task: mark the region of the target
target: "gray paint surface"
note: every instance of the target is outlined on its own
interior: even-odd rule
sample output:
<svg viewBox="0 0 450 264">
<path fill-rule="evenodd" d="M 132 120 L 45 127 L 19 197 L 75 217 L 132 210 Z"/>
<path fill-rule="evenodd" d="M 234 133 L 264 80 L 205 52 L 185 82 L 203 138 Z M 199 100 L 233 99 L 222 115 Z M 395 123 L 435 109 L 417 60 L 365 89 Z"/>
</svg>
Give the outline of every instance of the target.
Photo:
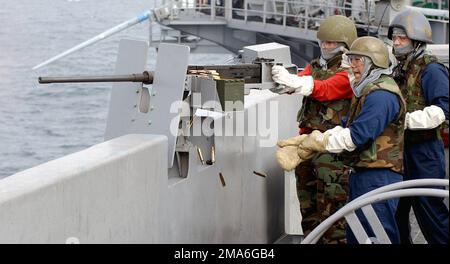
<svg viewBox="0 0 450 264">
<path fill-rule="evenodd" d="M 41 165 L 11 176 L 0 181 L 0 243 L 62 243 L 69 242 L 92 243 L 272 243 L 284 233 L 284 173 L 273 158 L 277 147 L 262 148 L 259 143 L 262 138 L 247 131 L 243 136 L 233 136 L 215 137 L 217 162 L 211 166 L 201 165 L 194 151 L 190 156 L 190 170 L 187 178 L 168 177 L 167 160 L 167 140 L 165 136 L 147 135 L 128 135 L 105 142 L 82 151 Z M 264 91 L 251 92 L 247 99 L 245 115 L 254 107 L 259 107 L 269 102 L 277 102 L 278 109 L 267 107 L 258 123 L 269 120 L 272 112 L 277 119 L 278 138 L 286 138 L 296 134 L 295 114 L 301 98 L 295 95 L 284 95 L 260 96 Z M 219 177 L 219 171 L 224 175 L 226 186 L 222 186 Z M 256 176 L 253 171 L 266 173 L 266 177 Z"/>
<path fill-rule="evenodd" d="M 154 86 L 157 95 L 151 96 L 149 104 L 154 110 L 147 113 L 140 113 L 137 106 L 142 90 L 140 84 L 115 84 L 113 88 L 107 129 L 105 138 L 110 140 L 74 154 L 35 167 L 0 181 L 0 242 L 11 243 L 59 243 L 70 242 L 93 243 L 271 243 L 290 230 L 298 235 L 300 218 L 290 218 L 288 223 L 283 220 L 296 212 L 285 213 L 285 198 L 289 204 L 294 193 L 285 197 L 285 190 L 292 190 L 285 185 L 286 176 L 275 160 L 276 143 L 278 139 L 292 137 L 298 133 L 296 113 L 301 104 L 301 97 L 297 95 L 279 95 L 266 90 L 251 90 L 244 100 L 245 106 L 244 111 L 232 112 L 214 120 L 214 127 L 222 127 L 208 140 L 213 140 L 216 151 L 216 162 L 212 165 L 201 164 L 194 145 L 189 150 L 189 170 L 185 178 L 168 174 L 173 170 L 168 168 L 174 155 L 168 132 L 171 120 L 170 103 L 182 97 L 187 63 L 188 48 L 170 44 L 167 48 L 160 47 Z M 145 65 L 147 44 L 141 41 L 125 40 L 121 42 L 116 74 L 141 72 Z M 243 118 L 245 126 L 241 134 L 236 134 L 237 129 L 224 126 Z M 158 130 L 148 122 L 151 117 L 162 130 Z M 225 177 L 225 187 L 220 183 L 219 172 Z M 182 63 L 175 67 L 172 62 L 181 58 Z M 258 176 L 253 172 L 264 173 L 265 177 Z M 194 123 L 203 120 L 198 117 Z M 232 129 L 235 133 L 227 134 Z"/>
<path fill-rule="evenodd" d="M 155 243 L 159 241 L 158 234 L 154 228 L 159 226 L 161 219 L 157 217 L 160 204 L 160 194 L 156 190 L 165 183 L 163 176 L 167 170 L 166 163 L 167 139 L 162 136 L 140 135 L 129 135 L 99 144 L 87 149 L 18 173 L 0 181 L 0 243 Z M 155 152 L 161 153 L 161 155 L 151 155 Z"/>
<path fill-rule="evenodd" d="M 149 106 L 144 106 L 150 110 L 147 112 L 140 111 L 141 98 L 145 93 L 141 83 L 115 83 L 112 88 L 110 105 L 105 136 L 105 140 L 132 133 L 153 134 L 158 134 L 165 135 L 168 139 L 169 150 L 168 153 L 168 167 L 172 167 L 176 141 L 176 133 L 171 133 L 170 128 L 171 123 L 178 124 L 179 118 L 179 113 L 171 108 L 173 102 L 181 102 L 185 85 L 186 74 L 189 57 L 189 47 L 180 45 L 170 44 L 160 44 L 158 51 L 157 60 L 154 75 L 153 85 L 148 89 L 150 95 Z M 134 73 L 138 73 L 143 72 L 147 61 L 148 43 L 143 41 L 127 40 L 121 40 L 119 47 L 119 52 L 117 61 L 115 74 Z"/>
<path fill-rule="evenodd" d="M 144 120 L 148 120 L 148 114 L 139 113 L 137 106 L 139 99 L 139 92 L 141 92 L 142 84 L 140 83 L 114 83 L 112 87 L 105 136 L 105 140 L 109 140 L 116 137 L 129 133 L 133 130 L 143 130 L 142 124 Z M 120 41 L 115 73 L 116 74 L 123 74 L 140 73 L 144 71 L 147 59 L 148 46 L 146 42 L 140 41 L 124 39 Z M 137 118 L 139 121 L 135 122 Z"/>
</svg>

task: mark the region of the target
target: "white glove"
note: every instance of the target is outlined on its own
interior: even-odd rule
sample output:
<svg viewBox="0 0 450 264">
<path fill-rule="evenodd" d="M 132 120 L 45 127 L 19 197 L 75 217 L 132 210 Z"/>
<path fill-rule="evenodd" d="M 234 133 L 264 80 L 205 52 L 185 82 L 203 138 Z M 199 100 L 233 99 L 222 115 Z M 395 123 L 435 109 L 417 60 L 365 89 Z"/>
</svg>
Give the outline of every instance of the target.
<svg viewBox="0 0 450 264">
<path fill-rule="evenodd" d="M 332 129 L 325 131 L 323 134 L 316 130 L 314 131 L 306 138 L 300 143 L 299 149 L 307 149 L 323 153 L 327 152 L 334 153 L 340 153 L 345 150 L 350 151 L 350 152 L 356 149 L 356 146 L 351 139 L 350 128 L 344 128 L 340 126 L 337 126 Z M 302 156 L 299 157 L 302 158 Z"/>
<path fill-rule="evenodd" d="M 411 113 L 406 113 L 405 120 L 405 129 L 416 130 L 421 130 L 432 129 L 437 127 L 445 121 L 445 115 L 443 111 L 440 107 L 433 105 L 426 107 L 422 110 L 418 110 Z"/>
<path fill-rule="evenodd" d="M 312 76 L 304 76 L 300 77 L 294 74 L 290 74 L 283 66 L 276 65 L 272 67 L 272 79 L 276 82 L 291 88 L 295 88 L 295 93 L 300 94 L 304 96 L 308 96 L 313 92 L 314 84 Z"/>
<path fill-rule="evenodd" d="M 352 68 L 351 67 L 351 63 L 347 55 L 343 53 L 342 56 L 341 64 L 341 68 L 348 69 Z"/>
<path fill-rule="evenodd" d="M 337 126 L 332 129 L 325 131 L 324 135 L 325 134 L 329 135 L 326 147 L 325 147 L 328 152 L 333 153 L 341 153 L 343 150 L 350 151 L 350 152 L 356 149 L 356 145 L 353 142 L 351 136 L 350 129 L 348 128 L 344 128 L 340 126 Z"/>
</svg>

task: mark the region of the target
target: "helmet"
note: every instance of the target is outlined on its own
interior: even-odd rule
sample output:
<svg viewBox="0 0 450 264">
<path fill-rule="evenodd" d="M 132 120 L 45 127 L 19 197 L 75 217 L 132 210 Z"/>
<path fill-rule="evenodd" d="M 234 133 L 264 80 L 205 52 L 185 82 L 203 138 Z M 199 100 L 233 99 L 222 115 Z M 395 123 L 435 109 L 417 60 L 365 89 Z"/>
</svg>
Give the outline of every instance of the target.
<svg viewBox="0 0 450 264">
<path fill-rule="evenodd" d="M 320 24 L 319 29 L 317 33 L 317 38 L 322 41 L 331 41 L 342 42 L 346 44 L 348 49 L 352 45 L 353 41 L 357 38 L 357 31 L 354 22 L 348 18 L 344 16 L 340 15 L 335 15 L 329 17 Z"/>
<path fill-rule="evenodd" d="M 426 17 L 421 13 L 417 11 L 408 8 L 401 12 L 396 15 L 392 21 L 389 27 L 388 32 L 388 38 L 392 39 L 393 28 L 397 27 L 405 30 L 406 34 L 409 39 L 423 42 L 428 43 L 433 43 L 432 38 L 432 30 L 430 25 Z"/>
<path fill-rule="evenodd" d="M 374 37 L 366 36 L 365 37 L 361 37 L 355 40 L 350 48 L 350 51 L 345 54 L 350 55 L 361 55 L 369 57 L 372 60 L 373 64 L 381 68 L 388 68 L 390 60 L 389 59 L 389 53 L 388 49 L 382 40 Z"/>
</svg>

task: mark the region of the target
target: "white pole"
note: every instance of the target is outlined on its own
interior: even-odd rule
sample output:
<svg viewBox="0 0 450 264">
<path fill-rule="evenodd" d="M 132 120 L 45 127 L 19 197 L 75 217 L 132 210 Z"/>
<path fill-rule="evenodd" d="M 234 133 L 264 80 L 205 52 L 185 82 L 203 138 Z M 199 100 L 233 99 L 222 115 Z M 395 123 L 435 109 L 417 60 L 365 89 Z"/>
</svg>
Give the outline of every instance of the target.
<svg viewBox="0 0 450 264">
<path fill-rule="evenodd" d="M 415 10 L 425 15 L 432 16 L 437 16 L 449 19 L 449 10 L 440 10 L 428 8 L 424 8 L 411 6 L 408 6 L 409 9 Z"/>
<path fill-rule="evenodd" d="M 81 49 L 85 48 L 112 35 L 130 27 L 134 25 L 142 22 L 148 19 L 152 13 L 152 12 L 148 10 L 136 17 L 122 23 L 112 28 L 107 30 L 100 34 L 78 45 L 55 56 L 36 66 L 31 69 L 35 70 L 44 66 L 62 58 Z"/>
</svg>

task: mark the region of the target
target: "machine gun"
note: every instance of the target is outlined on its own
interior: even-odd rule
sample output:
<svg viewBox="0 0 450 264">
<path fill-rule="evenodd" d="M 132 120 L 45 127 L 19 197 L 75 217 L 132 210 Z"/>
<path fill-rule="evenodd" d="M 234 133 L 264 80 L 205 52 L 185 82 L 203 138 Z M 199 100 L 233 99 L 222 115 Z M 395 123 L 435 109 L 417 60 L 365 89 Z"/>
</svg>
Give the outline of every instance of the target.
<svg viewBox="0 0 450 264">
<path fill-rule="evenodd" d="M 288 90 L 278 86 L 272 81 L 270 72 L 271 68 L 274 64 L 273 59 L 261 59 L 257 58 L 254 63 L 229 65 L 189 65 L 187 69 L 187 76 L 198 76 L 205 77 L 210 76 L 214 79 L 223 79 L 242 80 L 244 84 L 244 94 L 248 94 L 250 89 L 263 89 L 268 88 L 275 92 L 280 93 L 289 92 Z M 37 81 L 41 84 L 62 83 L 80 83 L 103 82 L 137 82 L 148 85 L 149 84 L 153 84 L 154 72 L 150 71 L 144 71 L 143 73 L 119 75 L 113 75 L 59 76 L 39 77 Z M 286 68 L 292 73 L 296 73 L 297 67 L 294 65 Z"/>
<path fill-rule="evenodd" d="M 238 64 L 236 65 L 194 65 L 188 66 L 186 76 L 186 84 L 183 100 L 192 92 L 196 92 L 200 93 L 204 100 L 215 100 L 221 103 L 222 109 L 214 109 L 221 110 L 225 107 L 225 101 L 239 101 L 243 103 L 245 91 L 244 84 L 257 85 L 261 83 L 261 64 Z M 117 75 L 77 76 L 38 77 L 39 84 L 64 83 L 80 83 L 103 82 L 138 82 L 146 85 L 153 84 L 154 72 L 148 71 L 138 74 Z M 217 81 L 217 92 L 215 86 Z"/>
<path fill-rule="evenodd" d="M 91 76 L 76 76 L 38 77 L 39 84 L 65 83 L 113 82 L 106 130 L 105 140 L 126 134 L 136 133 L 141 134 L 159 134 L 166 135 L 168 139 L 168 167 L 171 168 L 169 174 L 186 177 L 189 171 L 190 157 L 197 154 L 203 166 L 212 166 L 215 161 L 215 135 L 195 135 L 194 128 L 204 120 L 226 114 L 237 115 L 244 111 L 244 95 L 249 94 L 251 89 L 261 90 L 270 89 L 275 92 L 282 93 L 283 89 L 273 81 L 271 71 L 273 65 L 282 65 L 293 73 L 297 73 L 297 67 L 291 63 L 289 47 L 274 43 L 244 47 L 240 62 L 228 65 L 188 65 L 188 59 L 189 51 L 187 47 L 175 45 L 162 45 L 159 49 L 156 70 L 130 74 Z M 128 40 L 122 42 L 120 47 L 116 72 L 139 71 L 144 69 L 147 47 L 141 42 Z M 182 102 L 183 107 L 179 108 L 173 104 Z M 177 64 L 172 63 L 175 57 Z M 136 68 L 137 60 L 140 66 Z M 224 122 L 222 119 L 214 122 Z"/>
<path fill-rule="evenodd" d="M 230 79 L 243 79 L 247 83 L 257 83 L 261 82 L 261 65 L 255 64 L 240 64 L 236 65 L 192 65 L 188 66 L 187 74 L 202 75 L 215 75 L 221 78 Z M 37 81 L 41 84 L 60 83 L 79 83 L 102 82 L 140 82 L 144 84 L 153 84 L 153 72 L 149 71 L 145 71 L 140 74 L 114 75 L 82 76 L 69 76 L 47 77 L 39 77 Z"/>
</svg>

